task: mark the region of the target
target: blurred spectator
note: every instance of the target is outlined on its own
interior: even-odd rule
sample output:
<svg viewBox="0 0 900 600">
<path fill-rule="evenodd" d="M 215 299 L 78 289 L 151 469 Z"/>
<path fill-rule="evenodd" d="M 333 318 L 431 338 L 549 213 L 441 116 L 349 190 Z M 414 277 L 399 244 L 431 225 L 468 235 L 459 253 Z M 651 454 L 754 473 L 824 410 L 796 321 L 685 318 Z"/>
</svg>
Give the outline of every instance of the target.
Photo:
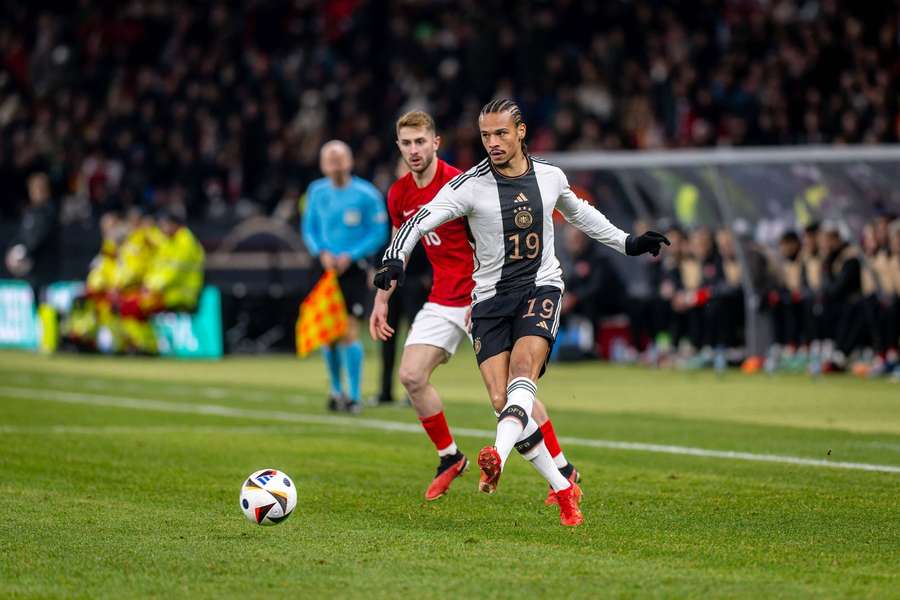
<svg viewBox="0 0 900 600">
<path fill-rule="evenodd" d="M 535 2 L 528 11 L 508 11 L 501 1 L 449 3 L 436 0 L 340 3 L 279 0 L 238 4 L 217 0 L 194 3 L 130 0 L 111 4 L 88 0 L 75 3 L 5 3 L 0 28 L 0 173 L 5 189 L 23 188 L 27 172 L 45 167 L 54 185 L 83 207 L 68 214 L 100 213 L 112 207 L 177 205 L 193 218 L 268 212 L 317 176 L 317 150 L 326 139 L 343 138 L 357 151 L 357 171 L 384 189 L 391 180 L 390 122 L 411 105 L 428 109 L 445 127 L 445 156 L 464 169 L 480 155 L 479 141 L 472 131 L 475 110 L 489 97 L 500 93 L 517 96 L 527 114 L 534 151 L 764 144 L 897 142 L 900 135 L 897 92 L 900 81 L 900 9 L 896 2 L 874 4 L 824 1 L 745 2 L 736 0 Z M 19 210 L 4 205 L 5 215 Z"/>
<path fill-rule="evenodd" d="M 584 358 L 595 355 L 595 329 L 603 317 L 628 313 L 628 300 L 624 280 L 604 250 L 580 230 L 568 224 L 559 224 L 556 231 L 562 236 L 563 256 L 567 263 L 563 273 L 566 291 L 562 299 L 560 326 L 554 355 L 564 360 Z M 619 350 L 625 347 L 624 340 L 620 340 L 614 349 L 610 349 L 611 359 L 622 360 L 625 356 L 619 356 Z"/>
<path fill-rule="evenodd" d="M 795 231 L 787 231 L 780 237 L 776 265 L 776 284 L 768 293 L 767 302 L 772 311 L 775 341 L 777 345 L 791 353 L 807 343 L 804 326 L 805 320 L 805 306 L 804 299 L 806 287 L 801 252 L 802 248 L 800 238 Z M 770 370 L 776 367 L 772 365 Z"/>
<path fill-rule="evenodd" d="M 843 370 L 846 366 L 847 357 L 856 346 L 864 332 L 865 323 L 863 310 L 861 280 L 861 265 L 858 249 L 848 243 L 838 224 L 834 223 L 826 223 L 821 227 L 820 243 L 825 256 L 822 264 L 823 282 L 821 291 L 828 327 L 826 339 L 833 344 L 823 349 L 823 370 Z"/>
<path fill-rule="evenodd" d="M 577 228 L 566 225 L 563 230 L 566 253 L 572 263 L 564 273 L 566 292 L 562 300 L 562 320 L 575 316 L 579 316 L 592 322 L 603 316 L 627 312 L 626 288 L 623 280 L 617 269 L 613 266 L 606 252 Z"/>
<path fill-rule="evenodd" d="M 27 178 L 28 204 L 20 223 L 19 230 L 13 239 L 6 257 L 6 266 L 10 273 L 27 281 L 32 287 L 36 302 L 40 297 L 40 292 L 47 285 L 56 280 L 60 262 L 60 232 L 57 206 L 51 196 L 50 180 L 45 173 L 34 173 Z"/>
</svg>

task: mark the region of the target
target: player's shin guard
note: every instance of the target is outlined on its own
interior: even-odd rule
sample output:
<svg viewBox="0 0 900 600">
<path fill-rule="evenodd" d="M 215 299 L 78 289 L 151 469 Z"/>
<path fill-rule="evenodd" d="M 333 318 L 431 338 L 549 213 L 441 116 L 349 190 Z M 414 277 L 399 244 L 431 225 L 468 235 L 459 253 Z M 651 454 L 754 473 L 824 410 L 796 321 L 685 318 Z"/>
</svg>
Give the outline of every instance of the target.
<svg viewBox="0 0 900 600">
<path fill-rule="evenodd" d="M 497 433 L 495 446 L 501 459 L 501 464 L 504 465 L 512 449 L 531 420 L 531 415 L 536 393 L 536 386 L 529 378 L 519 377 L 510 382 L 507 388 L 507 403 L 498 418 Z"/>
<path fill-rule="evenodd" d="M 542 432 L 533 421 L 528 424 L 534 426 L 525 430 L 515 447 L 520 454 L 533 465 L 538 472 L 546 479 L 555 492 L 568 488 L 571 484 L 560 472 L 553 460 L 544 442 Z"/>
</svg>

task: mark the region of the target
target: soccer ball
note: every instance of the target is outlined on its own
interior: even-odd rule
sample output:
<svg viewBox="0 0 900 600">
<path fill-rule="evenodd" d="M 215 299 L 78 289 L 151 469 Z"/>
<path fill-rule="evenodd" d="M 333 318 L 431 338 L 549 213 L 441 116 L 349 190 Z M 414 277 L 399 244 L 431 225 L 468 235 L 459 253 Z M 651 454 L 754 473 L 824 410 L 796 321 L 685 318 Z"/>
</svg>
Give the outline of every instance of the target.
<svg viewBox="0 0 900 600">
<path fill-rule="evenodd" d="M 296 489 L 291 479 L 283 472 L 273 469 L 264 469 L 252 473 L 243 484 L 240 495 L 240 506 L 246 517 L 251 521 L 260 525 L 269 526 L 275 525 L 287 519 L 296 507 L 297 499 Z"/>
</svg>

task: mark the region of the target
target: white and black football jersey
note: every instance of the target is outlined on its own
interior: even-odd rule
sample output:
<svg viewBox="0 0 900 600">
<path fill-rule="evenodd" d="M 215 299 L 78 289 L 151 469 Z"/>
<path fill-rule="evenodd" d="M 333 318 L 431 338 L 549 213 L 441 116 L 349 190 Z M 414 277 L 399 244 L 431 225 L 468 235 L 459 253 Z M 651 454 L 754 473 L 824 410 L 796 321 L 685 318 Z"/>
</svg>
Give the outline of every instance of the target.
<svg viewBox="0 0 900 600">
<path fill-rule="evenodd" d="M 504 176 L 494 171 L 488 158 L 445 184 L 435 197 L 402 226 L 384 255 L 385 259 L 402 259 L 404 263 L 420 237 L 449 220 L 465 217 L 475 258 L 473 278 L 476 284 L 471 296 L 474 304 L 497 295 L 533 286 L 551 285 L 564 290 L 560 265 L 554 250 L 553 210 L 558 209 L 568 221 L 596 240 L 624 254 L 627 234 L 615 226 L 600 212 L 573 193 L 562 170 L 538 158 L 529 157 L 529 167 L 523 175 L 513 178 Z"/>
</svg>

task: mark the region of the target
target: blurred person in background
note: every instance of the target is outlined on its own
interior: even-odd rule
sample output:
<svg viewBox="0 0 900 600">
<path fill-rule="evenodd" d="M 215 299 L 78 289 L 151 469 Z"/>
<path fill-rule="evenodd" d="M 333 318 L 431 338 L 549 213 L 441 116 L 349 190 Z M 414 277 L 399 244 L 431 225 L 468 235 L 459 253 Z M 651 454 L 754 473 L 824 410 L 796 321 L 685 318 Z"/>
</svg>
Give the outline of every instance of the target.
<svg viewBox="0 0 900 600">
<path fill-rule="evenodd" d="M 804 271 L 801 253 L 802 248 L 800 236 L 792 230 L 782 234 L 779 240 L 778 251 L 774 268 L 774 284 L 767 293 L 767 304 L 772 313 L 775 341 L 767 358 L 766 371 L 773 372 L 783 365 L 790 368 L 796 368 L 795 359 L 801 351 L 805 357 L 805 346 L 808 342 L 804 325 L 806 318 L 806 289 Z"/>
<path fill-rule="evenodd" d="M 892 317 L 886 329 L 888 349 L 886 357 L 886 370 L 891 370 L 895 379 L 900 379 L 900 356 L 898 356 L 898 348 L 900 348 L 900 219 L 894 219 L 887 228 L 887 239 L 889 246 L 890 254 L 889 271 L 894 294 L 891 300 L 892 310 Z"/>
<path fill-rule="evenodd" d="M 566 293 L 562 297 L 561 317 L 559 337 L 564 349 L 571 348 L 570 352 L 563 352 L 560 358 L 586 358 L 594 355 L 594 333 L 598 320 L 603 317 L 628 312 L 626 288 L 617 270 L 601 248 L 579 229 L 566 223 L 558 225 L 563 239 L 564 248 L 570 264 L 563 272 Z"/>
<path fill-rule="evenodd" d="M 865 322 L 862 306 L 861 265 L 858 248 L 850 244 L 836 222 L 826 222 L 820 227 L 819 244 L 823 254 L 822 271 L 822 286 L 820 293 L 823 304 L 826 323 L 828 327 L 826 340 L 822 347 L 821 360 L 821 368 L 823 372 L 843 371 L 847 365 L 847 360 L 851 352 L 855 348 L 864 332 Z"/>
<path fill-rule="evenodd" d="M 686 316 L 677 300 L 678 295 L 685 287 L 682 278 L 682 263 L 688 258 L 687 237 L 681 228 L 674 225 L 666 229 L 665 234 L 671 242 L 670 250 L 664 254 L 659 264 L 657 314 L 661 329 L 669 333 L 669 345 L 664 344 L 659 348 L 662 362 L 667 363 L 670 358 L 667 354 L 671 349 L 678 349 L 687 332 Z"/>
<path fill-rule="evenodd" d="M 323 346 L 323 353 L 330 379 L 328 406 L 330 410 L 346 410 L 356 413 L 362 409 L 360 389 L 363 370 L 364 351 L 359 338 L 359 327 L 371 296 L 368 278 L 369 257 L 386 242 L 388 235 L 388 218 L 382 194 L 369 182 L 352 174 L 353 155 L 348 145 L 341 140 L 331 140 L 320 149 L 320 169 L 325 176 L 311 183 L 306 193 L 306 203 L 301 224 L 303 239 L 310 254 L 318 258 L 322 269 L 336 273 L 348 313 L 348 330 L 343 339 L 333 346 Z M 345 394 L 342 381 L 342 371 L 347 372 L 348 388 Z"/>
<path fill-rule="evenodd" d="M 808 366 L 811 374 L 817 374 L 821 369 L 821 358 L 823 342 L 828 336 L 830 326 L 823 301 L 822 288 L 824 276 L 823 265 L 823 260 L 825 252 L 820 241 L 821 228 L 819 222 L 812 222 L 804 228 L 802 238 L 801 259 L 805 297 L 805 337 L 809 344 Z"/>
<path fill-rule="evenodd" d="M 61 260 L 61 231 L 58 216 L 58 204 L 52 200 L 49 176 L 41 171 L 29 176 L 27 180 L 28 203 L 20 222 L 18 231 L 13 238 L 5 258 L 7 268 L 11 274 L 28 282 L 32 289 L 36 303 L 40 301 L 42 289 L 57 279 Z"/>
<path fill-rule="evenodd" d="M 143 285 L 147 273 L 153 261 L 156 251 L 165 243 L 166 237 L 157 225 L 152 216 L 147 215 L 138 207 L 133 207 L 127 212 L 126 233 L 117 255 L 118 263 L 117 268 L 116 289 L 119 296 L 127 296 L 138 292 Z"/>
<path fill-rule="evenodd" d="M 887 228 L 879 234 L 879 218 L 875 221 L 865 224 L 862 231 L 861 303 L 866 325 L 864 342 L 869 350 L 874 349 L 874 355 L 870 361 L 867 357 L 853 366 L 856 373 L 874 376 L 883 374 L 894 357 L 888 354 L 896 354 L 896 340 L 892 339 L 897 317 L 894 310 L 895 289 L 891 269 L 890 248 L 881 244 L 888 243 Z"/>
<path fill-rule="evenodd" d="M 204 275 L 205 252 L 180 215 L 173 211 L 163 210 L 157 215 L 157 223 L 161 235 L 146 269 L 140 290 L 122 297 L 119 302 L 119 306 L 126 349 L 136 353 L 154 355 L 158 353 L 155 335 L 148 320 L 154 315 L 161 312 L 195 312 L 203 285 Z"/>
<path fill-rule="evenodd" d="M 116 287 L 118 254 L 119 246 L 124 235 L 123 224 L 120 214 L 115 211 L 107 211 L 100 217 L 101 246 L 100 251 L 91 262 L 85 284 L 85 293 L 74 300 L 70 313 L 63 316 L 60 328 L 62 339 L 77 349 L 110 352 L 119 350 L 121 339 L 118 320 L 114 312 L 114 304 L 116 300 Z"/>
<path fill-rule="evenodd" d="M 713 293 L 724 278 L 722 263 L 711 229 L 704 227 L 699 227 L 692 232 L 689 238 L 689 257 L 683 261 L 680 266 L 682 284 L 684 288 L 675 297 L 673 305 L 676 311 L 685 313 L 692 350 L 699 350 L 699 354 L 691 358 L 685 365 L 689 368 L 698 368 L 710 365 L 715 361 L 719 367 L 724 360 L 724 350 L 721 346 L 720 307 Z"/>
<path fill-rule="evenodd" d="M 715 240 L 721 259 L 722 275 L 712 292 L 717 305 L 716 335 L 713 344 L 719 351 L 717 357 L 719 370 L 723 369 L 721 350 L 725 349 L 737 361 L 741 352 L 739 346 L 743 340 L 744 310 L 744 295 L 743 286 L 744 268 L 738 257 L 735 236 L 730 228 L 724 227 L 716 231 Z M 748 248 L 746 252 L 749 260 L 757 255 Z M 751 273 L 755 265 L 751 264 Z"/>
</svg>

